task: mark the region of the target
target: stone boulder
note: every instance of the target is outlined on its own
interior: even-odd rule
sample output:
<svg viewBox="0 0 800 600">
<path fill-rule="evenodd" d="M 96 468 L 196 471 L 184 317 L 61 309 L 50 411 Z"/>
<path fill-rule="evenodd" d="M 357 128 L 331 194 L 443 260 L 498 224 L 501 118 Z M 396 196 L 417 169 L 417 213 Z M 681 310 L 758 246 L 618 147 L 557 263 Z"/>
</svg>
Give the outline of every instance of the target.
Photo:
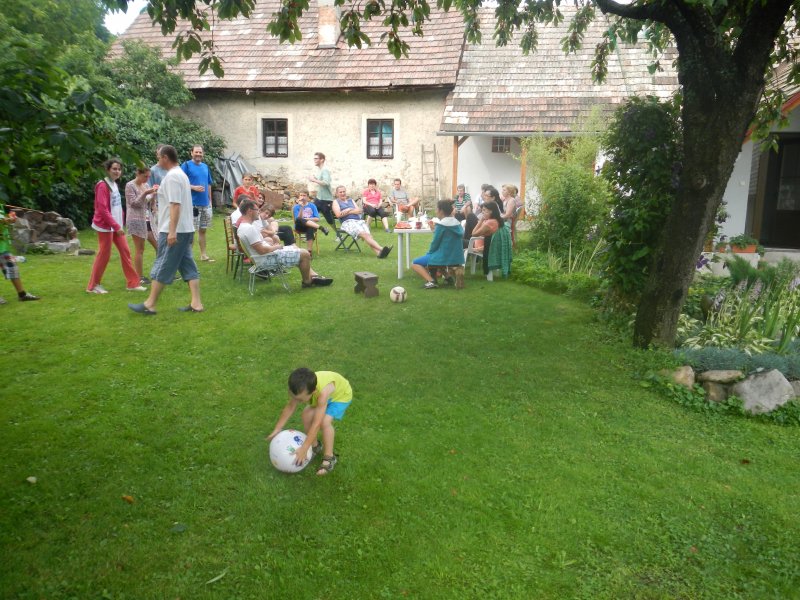
<svg viewBox="0 0 800 600">
<path fill-rule="evenodd" d="M 784 404 L 795 396 L 795 391 L 780 371 L 774 370 L 752 374 L 744 380 L 734 385 L 730 392 L 743 400 L 744 409 L 753 414 L 767 413 Z"/>
<path fill-rule="evenodd" d="M 800 380 L 795 380 L 797 381 L 791 381 L 790 383 L 792 386 L 794 391 L 795 397 L 800 397 Z"/>
<path fill-rule="evenodd" d="M 710 381 L 703 381 L 702 386 L 705 391 L 706 399 L 710 402 L 715 402 L 717 403 L 725 401 L 729 397 L 728 387 L 723 384 Z"/>
<path fill-rule="evenodd" d="M 665 370 L 660 371 L 659 374 L 669 379 L 674 383 L 690 389 L 692 389 L 695 383 L 695 375 L 691 366 L 685 365 L 673 371 Z"/>
<path fill-rule="evenodd" d="M 708 382 L 720 384 L 734 383 L 739 380 L 744 376 L 743 372 L 736 370 L 710 370 L 699 374 L 697 378 L 699 382 Z"/>
</svg>

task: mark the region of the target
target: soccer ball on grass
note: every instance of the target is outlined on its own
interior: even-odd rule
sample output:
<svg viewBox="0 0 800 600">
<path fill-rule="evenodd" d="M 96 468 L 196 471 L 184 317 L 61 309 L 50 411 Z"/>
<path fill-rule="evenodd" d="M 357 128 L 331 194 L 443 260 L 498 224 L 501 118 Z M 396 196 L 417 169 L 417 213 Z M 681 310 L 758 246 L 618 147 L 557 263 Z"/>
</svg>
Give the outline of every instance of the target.
<svg viewBox="0 0 800 600">
<path fill-rule="evenodd" d="M 397 286 L 392 288 L 389 295 L 392 302 L 399 303 L 405 302 L 407 298 L 407 293 L 405 289 L 401 286 Z"/>
<path fill-rule="evenodd" d="M 310 461 L 313 455 L 312 449 L 309 448 L 307 456 L 304 462 L 299 466 L 295 464 L 296 452 L 306 440 L 306 436 L 303 432 L 295 430 L 284 430 L 279 433 L 271 440 L 269 449 L 270 459 L 274 467 L 280 471 L 287 473 L 295 473 L 300 471 L 306 467 Z"/>
</svg>

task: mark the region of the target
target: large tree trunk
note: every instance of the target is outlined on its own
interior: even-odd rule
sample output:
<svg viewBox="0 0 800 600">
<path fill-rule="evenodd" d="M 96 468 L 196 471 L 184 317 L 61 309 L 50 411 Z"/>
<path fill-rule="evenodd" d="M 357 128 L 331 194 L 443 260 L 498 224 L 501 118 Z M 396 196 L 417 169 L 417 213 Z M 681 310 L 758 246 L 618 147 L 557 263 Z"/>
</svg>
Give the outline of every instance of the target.
<svg viewBox="0 0 800 600">
<path fill-rule="evenodd" d="M 674 345 L 679 317 L 702 250 L 703 243 L 716 215 L 716 211 L 722 199 L 747 129 L 753 118 L 762 87 L 755 82 L 744 90 L 741 79 L 732 75 L 726 81 L 724 77 L 717 78 L 717 94 L 708 94 L 705 88 L 696 94 L 691 86 L 698 78 L 684 78 L 684 104 L 682 109 L 684 158 L 678 191 L 651 262 L 648 280 L 639 303 L 634 329 L 634 345 L 643 349 L 652 345 L 670 347 Z"/>
</svg>

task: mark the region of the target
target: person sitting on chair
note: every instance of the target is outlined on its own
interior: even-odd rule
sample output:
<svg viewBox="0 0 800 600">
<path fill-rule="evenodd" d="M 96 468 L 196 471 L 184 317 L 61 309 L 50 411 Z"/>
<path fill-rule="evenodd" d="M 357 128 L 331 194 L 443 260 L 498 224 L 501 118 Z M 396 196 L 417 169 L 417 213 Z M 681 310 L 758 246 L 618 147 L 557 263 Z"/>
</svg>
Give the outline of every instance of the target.
<svg viewBox="0 0 800 600">
<path fill-rule="evenodd" d="M 372 178 L 368 180 L 368 188 L 364 190 L 362 194 L 363 210 L 367 217 L 366 219 L 368 227 L 371 223 L 371 219 L 381 219 L 385 232 L 390 233 L 387 214 L 384 210 L 384 204 L 390 204 L 387 202 L 382 202 L 380 190 L 377 189 L 377 184 L 376 180 Z"/>
<path fill-rule="evenodd" d="M 392 246 L 382 246 L 373 238 L 367 225 L 362 216 L 362 209 L 358 207 L 352 199 L 348 198 L 345 186 L 337 186 L 332 208 L 334 214 L 339 220 L 341 224 L 341 229 L 355 239 L 361 238 L 376 254 L 379 259 L 386 258 L 393 248 Z"/>
<path fill-rule="evenodd" d="M 269 236 L 274 236 L 286 246 L 291 246 L 295 245 L 295 239 L 292 228 L 287 225 L 280 225 L 274 217 L 275 209 L 271 206 L 265 204 L 259 208 L 259 217 L 262 235 L 265 239 Z"/>
<path fill-rule="evenodd" d="M 309 252 L 294 246 L 286 247 L 265 241 L 259 229 L 252 223 L 257 219 L 258 211 L 255 203 L 251 200 L 242 200 L 239 205 L 242 215 L 239 224 L 237 234 L 246 252 L 255 262 L 259 266 L 267 265 L 268 257 L 272 257 L 275 267 L 296 267 L 300 270 L 302 277 L 302 287 L 325 286 L 332 284 L 333 279 L 322 277 L 311 268 L 311 256 Z"/>
<path fill-rule="evenodd" d="M 402 183 L 400 178 L 395 178 L 393 182 L 393 189 L 390 190 L 389 197 L 390 202 L 395 206 L 396 212 L 402 215 L 412 216 L 419 204 L 419 198 L 410 198 L 407 192 L 401 187 Z"/>
<path fill-rule="evenodd" d="M 320 219 L 318 210 L 315 204 L 310 202 L 307 191 L 303 190 L 298 192 L 298 197 L 297 204 L 293 207 L 294 227 L 296 231 L 305 235 L 307 244 L 308 251 L 312 253 L 313 243 L 316 235 L 316 231 L 320 230 L 323 234 L 327 236 L 329 232 L 327 228 L 319 224 Z"/>
<path fill-rule="evenodd" d="M 457 193 L 453 199 L 454 214 L 453 215 L 457 220 L 462 221 L 467 217 L 467 215 L 473 213 L 472 206 L 472 200 L 470 194 L 466 193 L 464 184 L 459 184 L 457 187 Z"/>
<path fill-rule="evenodd" d="M 259 192 L 258 188 L 254 184 L 254 178 L 253 174 L 248 172 L 243 174 L 243 183 L 235 189 L 232 201 L 233 208 L 237 210 L 240 199 L 240 196 L 245 195 L 253 199 L 257 199 Z"/>
<path fill-rule="evenodd" d="M 429 268 L 437 266 L 451 266 L 464 264 L 464 255 L 462 245 L 463 228 L 457 219 L 452 216 L 453 206 L 450 201 L 445 200 L 437 202 L 437 215 L 439 222 L 435 225 L 434 234 L 427 254 L 413 260 L 412 267 L 413 271 L 425 280 L 424 289 L 433 289 L 439 286 L 431 274 Z M 463 287 L 463 281 L 455 282 L 459 287 Z M 459 276 L 463 278 L 463 271 Z"/>
</svg>

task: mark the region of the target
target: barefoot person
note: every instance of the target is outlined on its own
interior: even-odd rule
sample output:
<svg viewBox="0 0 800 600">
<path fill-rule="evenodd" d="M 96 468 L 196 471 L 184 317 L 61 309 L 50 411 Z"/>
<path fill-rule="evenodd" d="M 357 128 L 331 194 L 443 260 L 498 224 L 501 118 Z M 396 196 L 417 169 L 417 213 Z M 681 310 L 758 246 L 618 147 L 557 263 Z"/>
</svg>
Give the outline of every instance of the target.
<svg viewBox="0 0 800 600">
<path fill-rule="evenodd" d="M 180 169 L 177 153 L 174 147 L 165 144 L 160 150 L 159 163 L 167 172 L 158 190 L 159 229 L 158 252 L 151 273 L 152 287 L 147 300 L 139 304 L 128 304 L 129 308 L 135 312 L 147 315 L 156 315 L 155 307 L 161 292 L 174 280 L 176 272 L 180 272 L 182 279 L 187 282 L 191 296 L 190 304 L 178 310 L 185 312 L 200 312 L 204 310 L 200 295 L 199 274 L 192 253 L 192 246 L 194 238 L 194 228 L 191 191 L 188 176 Z"/>
</svg>

